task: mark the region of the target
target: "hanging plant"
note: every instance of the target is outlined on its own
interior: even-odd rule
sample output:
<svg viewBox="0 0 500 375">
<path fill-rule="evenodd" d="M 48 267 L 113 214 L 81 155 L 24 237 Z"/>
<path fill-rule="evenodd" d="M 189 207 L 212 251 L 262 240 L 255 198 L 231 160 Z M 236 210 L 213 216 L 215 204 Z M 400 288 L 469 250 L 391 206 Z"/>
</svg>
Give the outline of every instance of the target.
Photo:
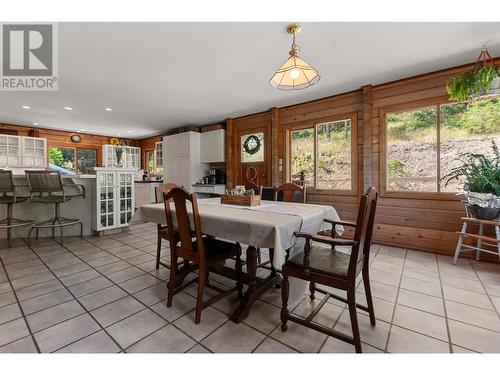
<svg viewBox="0 0 500 375">
<path fill-rule="evenodd" d="M 451 101 L 461 102 L 473 99 L 477 99 L 486 96 L 496 95 L 498 90 L 495 90 L 494 83 L 497 83 L 500 78 L 500 74 L 493 60 L 489 54 L 486 48 L 483 48 L 472 71 L 466 72 L 450 77 L 446 82 L 446 88 Z"/>
<path fill-rule="evenodd" d="M 465 72 L 449 78 L 446 83 L 446 88 L 449 95 L 449 100 L 460 102 L 468 100 L 471 95 L 473 91 L 474 83 L 474 75 L 470 72 Z"/>
<path fill-rule="evenodd" d="M 499 74 L 495 66 L 491 65 L 484 65 L 476 71 L 474 75 L 474 83 L 475 85 L 473 94 L 477 94 L 479 96 L 488 94 L 488 91 L 494 80 L 496 78 L 500 75 Z"/>
</svg>

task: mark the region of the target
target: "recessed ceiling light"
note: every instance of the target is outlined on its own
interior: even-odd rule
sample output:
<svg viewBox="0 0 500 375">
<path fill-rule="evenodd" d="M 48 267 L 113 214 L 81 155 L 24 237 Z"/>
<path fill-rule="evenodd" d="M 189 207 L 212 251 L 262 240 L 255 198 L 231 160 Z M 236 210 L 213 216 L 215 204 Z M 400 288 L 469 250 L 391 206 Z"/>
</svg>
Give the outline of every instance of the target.
<svg viewBox="0 0 500 375">
<path fill-rule="evenodd" d="M 119 136 L 122 134 L 118 133 L 115 135 Z"/>
<path fill-rule="evenodd" d="M 128 130 L 128 133 L 132 133 L 134 131 L 132 130 Z"/>
<path fill-rule="evenodd" d="M 70 107 L 65 106 L 64 109 L 69 111 L 74 110 L 72 109 L 74 108 Z"/>
<path fill-rule="evenodd" d="M 40 124 L 36 122 L 33 123 L 34 126 L 38 126 Z"/>
<path fill-rule="evenodd" d="M 30 109 L 31 107 L 27 105 L 23 105 L 22 108 L 25 109 Z"/>
<path fill-rule="evenodd" d="M 107 110 L 105 111 L 111 112 L 112 110 L 113 109 L 108 107 L 104 109 Z"/>
</svg>

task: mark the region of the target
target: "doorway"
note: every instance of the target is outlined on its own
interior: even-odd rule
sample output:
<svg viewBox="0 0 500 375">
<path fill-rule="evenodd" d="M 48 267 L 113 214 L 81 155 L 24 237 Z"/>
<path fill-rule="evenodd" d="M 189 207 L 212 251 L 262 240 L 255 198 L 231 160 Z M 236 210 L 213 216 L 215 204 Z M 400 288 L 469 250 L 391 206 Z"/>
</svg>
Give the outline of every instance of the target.
<svg viewBox="0 0 500 375">
<path fill-rule="evenodd" d="M 263 126 L 261 127 L 243 128 L 236 131 L 235 159 L 236 173 L 236 185 L 244 185 L 249 180 L 260 186 L 269 186 L 271 182 L 271 135 L 270 126 Z"/>
</svg>

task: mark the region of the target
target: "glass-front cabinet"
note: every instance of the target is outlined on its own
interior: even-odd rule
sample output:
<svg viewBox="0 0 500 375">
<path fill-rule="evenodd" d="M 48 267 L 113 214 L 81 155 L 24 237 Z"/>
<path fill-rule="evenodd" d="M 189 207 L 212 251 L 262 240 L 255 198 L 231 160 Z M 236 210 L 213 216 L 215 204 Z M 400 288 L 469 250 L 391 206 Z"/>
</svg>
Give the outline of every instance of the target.
<svg viewBox="0 0 500 375">
<path fill-rule="evenodd" d="M 96 192 L 95 213 L 93 216 L 93 230 L 100 231 L 127 226 L 132 216 L 134 208 L 134 177 L 135 169 L 115 168 L 101 168 L 94 168 L 96 175 Z"/>
<path fill-rule="evenodd" d="M 117 175 L 118 180 L 119 198 L 119 226 L 127 225 L 131 218 L 134 210 L 133 197 L 134 182 L 133 178 L 132 173 L 128 172 L 118 172 Z"/>
<path fill-rule="evenodd" d="M 110 168 L 118 166 L 118 162 L 116 152 L 116 147 L 122 147 L 123 151 L 122 155 L 123 163 L 123 167 L 126 168 L 140 169 L 141 165 L 141 147 L 123 146 L 115 146 L 107 144 L 102 146 L 103 148 L 103 162 L 104 166 Z"/>
<path fill-rule="evenodd" d="M 45 168 L 47 165 L 47 140 L 44 138 L 39 138 L 0 134 L 0 168 Z"/>
<path fill-rule="evenodd" d="M 22 155 L 22 161 L 23 167 L 34 168 L 45 168 L 46 159 L 47 141 L 45 138 L 23 137 L 22 136 L 21 140 L 23 144 L 22 147 L 23 152 Z"/>
<path fill-rule="evenodd" d="M 156 164 L 156 168 L 162 168 L 163 166 L 163 142 L 161 141 L 159 142 L 155 142 L 155 150 Z"/>
</svg>

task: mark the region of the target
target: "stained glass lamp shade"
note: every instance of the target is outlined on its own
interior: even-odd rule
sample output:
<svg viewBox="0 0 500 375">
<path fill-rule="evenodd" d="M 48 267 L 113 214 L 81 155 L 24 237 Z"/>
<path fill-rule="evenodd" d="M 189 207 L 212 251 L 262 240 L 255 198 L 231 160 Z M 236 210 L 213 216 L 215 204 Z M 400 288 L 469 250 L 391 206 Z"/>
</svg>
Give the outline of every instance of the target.
<svg viewBox="0 0 500 375">
<path fill-rule="evenodd" d="M 271 86 L 275 87 L 282 90 L 297 90 L 306 88 L 313 85 L 319 81 L 320 76 L 317 70 L 301 58 L 298 56 L 299 48 L 295 43 L 295 34 L 300 31 L 300 25 L 290 25 L 287 29 L 288 33 L 293 34 L 293 42 L 291 47 L 290 56 L 278 69 L 273 76 L 270 81 Z"/>
</svg>

